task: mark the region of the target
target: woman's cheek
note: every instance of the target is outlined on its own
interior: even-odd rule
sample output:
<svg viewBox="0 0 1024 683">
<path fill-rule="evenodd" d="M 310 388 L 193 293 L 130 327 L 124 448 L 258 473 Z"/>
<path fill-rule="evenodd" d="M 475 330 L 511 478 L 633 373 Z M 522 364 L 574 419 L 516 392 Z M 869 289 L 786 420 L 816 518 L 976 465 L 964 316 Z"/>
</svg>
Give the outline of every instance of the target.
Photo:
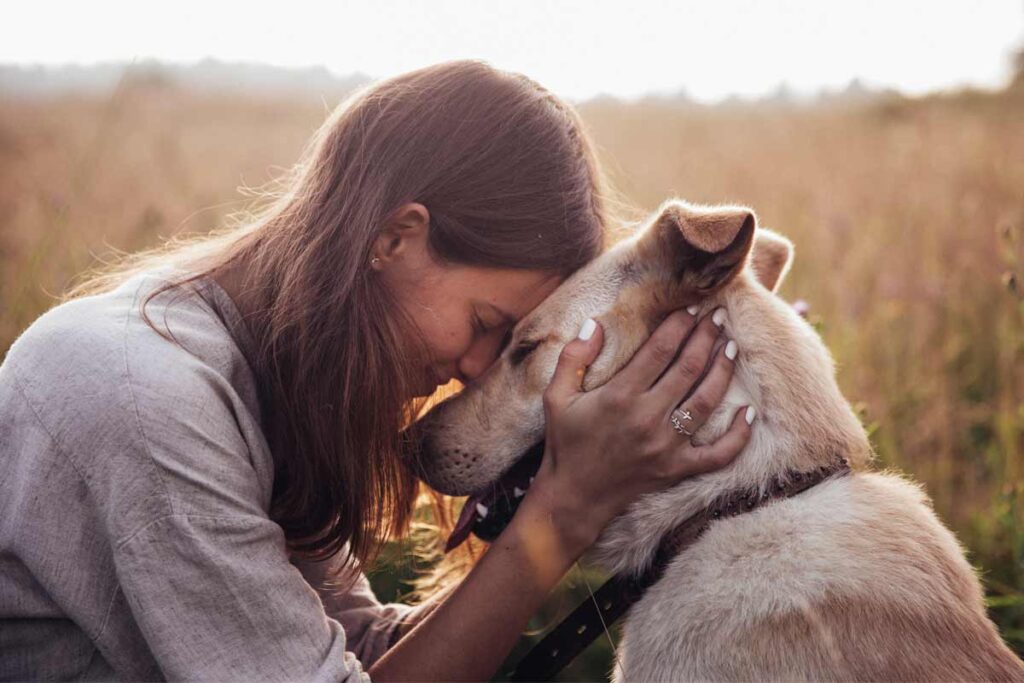
<svg viewBox="0 0 1024 683">
<path fill-rule="evenodd" d="M 434 325 L 427 337 L 431 352 L 436 363 L 443 365 L 455 365 L 470 352 L 473 342 L 472 329 L 466 329 L 466 324 L 454 322 L 446 325 Z"/>
</svg>

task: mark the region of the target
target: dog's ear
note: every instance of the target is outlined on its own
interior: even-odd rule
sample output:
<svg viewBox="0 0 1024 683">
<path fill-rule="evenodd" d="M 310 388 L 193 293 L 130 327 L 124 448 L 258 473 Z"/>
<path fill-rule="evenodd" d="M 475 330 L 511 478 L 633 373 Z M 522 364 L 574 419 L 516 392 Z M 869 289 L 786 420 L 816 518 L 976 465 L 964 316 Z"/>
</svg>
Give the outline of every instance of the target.
<svg viewBox="0 0 1024 683">
<path fill-rule="evenodd" d="M 751 264 L 756 277 L 769 291 L 776 292 L 783 279 L 788 272 L 793 259 L 794 247 L 791 241 L 778 233 L 764 228 L 759 228 L 756 233 L 751 257 Z"/>
<path fill-rule="evenodd" d="M 650 226 L 642 241 L 647 248 L 655 247 L 662 255 L 667 252 L 676 279 L 687 294 L 702 298 L 723 286 L 742 270 L 751 247 L 756 228 L 756 217 L 750 209 L 733 206 L 703 207 L 672 199 L 663 205 L 657 218 Z"/>
</svg>

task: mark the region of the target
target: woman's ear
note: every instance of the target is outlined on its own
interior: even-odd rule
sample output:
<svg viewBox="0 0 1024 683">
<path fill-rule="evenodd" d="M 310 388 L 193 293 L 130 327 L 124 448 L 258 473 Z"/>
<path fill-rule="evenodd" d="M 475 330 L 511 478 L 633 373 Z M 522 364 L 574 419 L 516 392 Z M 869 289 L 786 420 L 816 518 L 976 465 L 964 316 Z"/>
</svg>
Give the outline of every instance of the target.
<svg viewBox="0 0 1024 683">
<path fill-rule="evenodd" d="M 756 235 L 751 258 L 752 267 L 757 280 L 771 292 L 776 292 L 778 288 L 788 271 L 792 262 L 794 247 L 790 240 L 775 232 L 764 228 L 759 228 Z"/>
<path fill-rule="evenodd" d="M 424 259 L 429 257 L 428 243 L 430 214 L 425 206 L 419 203 L 409 203 L 400 207 L 386 222 L 379 234 L 373 247 L 370 266 L 376 270 L 381 270 L 400 262 L 413 267 L 419 266 Z"/>
</svg>

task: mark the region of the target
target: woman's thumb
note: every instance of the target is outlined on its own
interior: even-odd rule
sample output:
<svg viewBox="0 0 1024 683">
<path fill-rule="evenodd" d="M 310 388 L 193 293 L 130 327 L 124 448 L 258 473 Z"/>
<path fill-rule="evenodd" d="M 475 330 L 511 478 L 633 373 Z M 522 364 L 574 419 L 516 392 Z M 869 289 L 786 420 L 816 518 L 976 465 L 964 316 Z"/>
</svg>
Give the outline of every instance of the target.
<svg viewBox="0 0 1024 683">
<path fill-rule="evenodd" d="M 603 346 L 603 329 L 595 320 L 588 318 L 583 324 L 577 338 L 566 344 L 560 355 L 550 384 L 546 393 L 547 400 L 560 403 L 564 401 L 574 394 L 581 391 L 583 379 L 587 368 L 597 356 Z"/>
</svg>

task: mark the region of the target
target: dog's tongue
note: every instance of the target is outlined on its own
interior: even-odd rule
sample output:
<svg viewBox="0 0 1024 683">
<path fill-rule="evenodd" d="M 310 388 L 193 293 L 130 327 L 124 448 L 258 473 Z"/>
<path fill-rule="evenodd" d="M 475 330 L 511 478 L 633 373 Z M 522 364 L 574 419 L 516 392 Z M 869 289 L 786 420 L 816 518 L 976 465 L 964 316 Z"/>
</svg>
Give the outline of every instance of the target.
<svg viewBox="0 0 1024 683">
<path fill-rule="evenodd" d="M 485 498 L 484 494 L 476 494 L 468 498 L 465 502 L 458 519 L 446 543 L 445 549 L 445 553 L 449 552 L 467 539 L 471 532 L 477 517 L 477 505 Z"/>
</svg>

